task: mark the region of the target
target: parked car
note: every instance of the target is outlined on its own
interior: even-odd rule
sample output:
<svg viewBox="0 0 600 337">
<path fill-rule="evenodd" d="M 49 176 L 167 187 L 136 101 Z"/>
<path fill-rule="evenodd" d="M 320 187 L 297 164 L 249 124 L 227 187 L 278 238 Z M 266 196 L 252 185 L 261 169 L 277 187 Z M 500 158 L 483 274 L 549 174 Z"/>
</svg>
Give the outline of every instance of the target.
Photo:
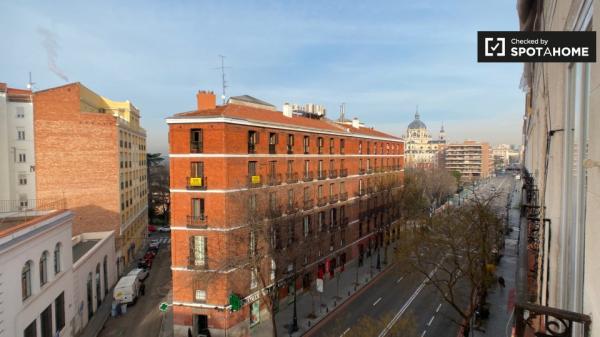
<svg viewBox="0 0 600 337">
<path fill-rule="evenodd" d="M 121 278 L 118 282 L 113 291 L 113 297 L 116 303 L 120 304 L 127 303 L 134 303 L 137 299 L 139 295 L 141 281 L 139 280 L 137 275 L 128 275 Z"/>
<path fill-rule="evenodd" d="M 126 275 L 131 276 L 137 276 L 140 281 L 144 281 L 149 275 L 149 270 L 145 268 L 137 268 L 132 270 Z"/>
<path fill-rule="evenodd" d="M 147 228 L 148 228 L 148 232 L 151 233 L 155 232 L 157 231 L 156 227 L 152 225 L 148 225 Z"/>
<path fill-rule="evenodd" d="M 156 249 L 156 250 L 158 249 L 160 245 L 160 241 L 156 239 L 152 240 L 151 240 L 149 244 L 149 248 L 152 249 Z"/>
<path fill-rule="evenodd" d="M 171 231 L 170 227 L 161 227 L 157 230 L 160 232 L 169 232 Z"/>
</svg>

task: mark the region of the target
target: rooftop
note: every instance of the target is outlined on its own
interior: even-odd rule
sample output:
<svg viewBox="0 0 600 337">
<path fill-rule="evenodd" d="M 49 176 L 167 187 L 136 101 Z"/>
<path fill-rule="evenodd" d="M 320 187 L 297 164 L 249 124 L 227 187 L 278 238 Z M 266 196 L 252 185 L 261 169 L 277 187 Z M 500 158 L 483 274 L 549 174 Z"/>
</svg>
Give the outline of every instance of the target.
<svg viewBox="0 0 600 337">
<path fill-rule="evenodd" d="M 83 240 L 73 245 L 72 249 L 73 253 L 73 263 L 75 263 L 96 245 L 100 240 L 101 239 L 86 239 L 88 240 Z"/>
<path fill-rule="evenodd" d="M 0 237 L 7 236 L 19 230 L 33 225 L 44 219 L 51 217 L 59 210 L 63 210 L 67 207 L 64 199 L 52 200 L 32 199 L 26 201 L 27 206 L 21 206 L 21 200 L 0 200 Z"/>
</svg>

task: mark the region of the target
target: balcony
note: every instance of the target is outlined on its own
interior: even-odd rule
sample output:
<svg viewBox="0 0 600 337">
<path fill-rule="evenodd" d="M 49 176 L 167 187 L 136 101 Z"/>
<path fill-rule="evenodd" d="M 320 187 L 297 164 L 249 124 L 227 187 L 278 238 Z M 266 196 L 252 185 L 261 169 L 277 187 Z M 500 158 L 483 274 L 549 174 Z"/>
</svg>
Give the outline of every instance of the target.
<svg viewBox="0 0 600 337">
<path fill-rule="evenodd" d="M 325 180 L 327 177 L 327 172 L 326 170 L 322 170 L 318 172 L 318 175 L 317 179 L 320 180 Z"/>
<path fill-rule="evenodd" d="M 328 202 L 326 197 L 320 197 L 318 198 L 317 199 L 317 206 L 320 207 L 327 205 Z"/>
<path fill-rule="evenodd" d="M 247 187 L 249 188 L 253 188 L 262 187 L 262 177 L 259 175 L 254 175 L 250 176 L 247 176 Z"/>
<path fill-rule="evenodd" d="M 295 202 L 289 203 L 286 206 L 286 214 L 293 214 L 298 212 L 299 210 L 298 204 L 294 201 Z"/>
<path fill-rule="evenodd" d="M 186 177 L 186 183 L 187 181 L 186 188 L 189 190 L 206 190 L 207 188 L 207 179 L 204 175 L 204 177 Z"/>
<path fill-rule="evenodd" d="M 278 153 L 276 151 L 276 144 L 269 144 L 269 154 L 274 154 Z"/>
<path fill-rule="evenodd" d="M 304 154 L 309 154 L 310 150 L 311 149 L 307 146 L 304 146 Z"/>
<path fill-rule="evenodd" d="M 270 186 L 280 185 L 282 182 L 281 174 L 269 174 L 267 177 L 267 184 Z"/>
<path fill-rule="evenodd" d="M 202 153 L 203 151 L 203 143 L 200 141 L 191 141 L 190 144 L 190 153 Z"/>
<path fill-rule="evenodd" d="M 312 171 L 308 171 L 304 173 L 303 180 L 305 182 L 309 182 L 313 180 L 314 179 L 313 174 L 313 172 Z"/>
<path fill-rule="evenodd" d="M 339 176 L 342 177 L 347 177 L 348 173 L 348 169 L 344 168 L 343 168 L 339 170 Z"/>
<path fill-rule="evenodd" d="M 361 197 L 365 195 L 366 193 L 365 194 L 365 189 L 359 189 L 356 193 L 355 195 L 358 197 Z"/>
<path fill-rule="evenodd" d="M 340 201 L 347 201 L 348 199 L 348 193 L 346 192 L 342 192 L 344 193 L 340 193 L 340 198 L 339 196 Z"/>
<path fill-rule="evenodd" d="M 364 175 L 366 172 L 366 170 L 362 168 L 359 168 L 358 173 L 360 175 Z"/>
<path fill-rule="evenodd" d="M 314 206 L 313 200 L 312 199 L 308 199 L 303 201 L 303 210 L 309 210 L 313 208 Z"/>
<path fill-rule="evenodd" d="M 333 194 L 335 195 L 330 195 L 329 198 L 329 202 L 330 204 L 334 204 L 338 202 L 339 199 L 338 194 Z"/>
<path fill-rule="evenodd" d="M 289 171 L 286 175 L 286 183 L 290 184 L 295 183 L 299 182 L 298 173 L 289 173 Z"/>
<path fill-rule="evenodd" d="M 248 152 L 249 154 L 253 154 L 256 153 L 256 144 L 252 143 L 248 143 Z"/>
<path fill-rule="evenodd" d="M 575 335 L 573 331 L 574 322 L 583 327 L 583 337 L 588 337 L 591 335 L 590 330 L 592 320 L 590 316 L 578 313 L 550 307 L 541 306 L 530 303 L 517 303 L 515 306 L 515 337 L 536 336 L 558 336 L 571 337 Z"/>
<path fill-rule="evenodd" d="M 195 215 L 187 216 L 187 225 L 188 227 L 201 228 L 206 228 L 207 226 L 207 217 L 204 213 L 199 215 Z"/>
<path fill-rule="evenodd" d="M 272 219 L 275 218 L 281 217 L 282 213 L 282 209 L 280 205 L 271 205 L 267 210 L 267 216 Z"/>
<path fill-rule="evenodd" d="M 287 154 L 293 154 L 293 145 L 288 144 L 287 147 Z"/>
<path fill-rule="evenodd" d="M 330 179 L 334 179 L 338 177 L 338 171 L 334 169 L 333 170 L 329 170 L 329 177 Z"/>
<path fill-rule="evenodd" d="M 368 174 L 372 174 L 374 172 L 373 168 L 367 168 L 366 173 Z"/>
<path fill-rule="evenodd" d="M 349 218 L 347 217 L 341 217 L 340 222 L 340 226 L 343 228 L 347 227 L 347 226 L 349 223 Z"/>
</svg>

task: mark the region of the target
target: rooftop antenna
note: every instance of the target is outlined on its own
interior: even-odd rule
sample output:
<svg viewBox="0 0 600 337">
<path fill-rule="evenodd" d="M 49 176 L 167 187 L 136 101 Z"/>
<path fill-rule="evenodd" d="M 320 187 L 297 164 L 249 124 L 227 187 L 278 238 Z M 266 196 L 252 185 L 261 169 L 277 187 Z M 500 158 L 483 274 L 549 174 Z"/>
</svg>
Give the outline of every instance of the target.
<svg viewBox="0 0 600 337">
<path fill-rule="evenodd" d="M 226 88 L 228 87 L 226 79 L 225 69 L 230 67 L 225 67 L 224 64 L 225 55 L 219 55 L 220 60 L 221 58 L 221 63 L 220 67 L 214 69 L 216 69 L 221 70 L 222 88 L 222 94 L 221 99 L 222 97 L 222 104 L 225 104 L 226 94 Z"/>
<path fill-rule="evenodd" d="M 339 121 L 343 123 L 344 121 L 345 123 L 345 102 L 342 102 L 340 105 L 340 114 Z"/>
<path fill-rule="evenodd" d="M 32 90 L 35 83 L 35 82 L 32 81 L 32 75 L 30 71 L 29 74 L 29 82 L 27 84 L 27 88 L 30 90 Z"/>
</svg>

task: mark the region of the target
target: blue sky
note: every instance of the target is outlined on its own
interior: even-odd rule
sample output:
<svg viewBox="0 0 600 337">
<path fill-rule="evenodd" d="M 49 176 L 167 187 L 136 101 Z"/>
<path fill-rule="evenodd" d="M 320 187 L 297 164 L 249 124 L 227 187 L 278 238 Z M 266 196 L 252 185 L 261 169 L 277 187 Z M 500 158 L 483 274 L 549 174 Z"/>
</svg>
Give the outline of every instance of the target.
<svg viewBox="0 0 600 337">
<path fill-rule="evenodd" d="M 178 112 L 195 109 L 195 92 L 201 88 L 221 92 L 218 54 L 226 55 L 228 95 L 249 94 L 280 106 L 285 102 L 326 104 L 329 116 L 337 118 L 340 103 L 345 102 L 348 115 L 392 134 L 403 135 L 418 103 L 423 120 L 436 135 L 443 121 L 450 140 L 476 139 L 497 143 L 520 143 L 523 97 L 519 87 L 522 66 L 518 64 L 477 64 L 476 59 L 476 34 L 478 30 L 518 30 L 515 1 L 499 0 L 425 1 L 245 1 L 59 1 L 13 1 L 0 3 L 0 22 L 4 23 L 3 51 L 0 55 L 0 82 L 6 82 L 13 87 L 25 87 L 31 70 L 38 90 L 67 83 L 48 68 L 48 57 L 44 44 L 46 32 L 54 36 L 57 45 L 55 64 L 70 82 L 79 81 L 98 93 L 111 99 L 132 101 L 142 111 L 142 124 L 148 131 L 148 151 L 167 152 L 167 129 L 164 118 Z"/>
</svg>

